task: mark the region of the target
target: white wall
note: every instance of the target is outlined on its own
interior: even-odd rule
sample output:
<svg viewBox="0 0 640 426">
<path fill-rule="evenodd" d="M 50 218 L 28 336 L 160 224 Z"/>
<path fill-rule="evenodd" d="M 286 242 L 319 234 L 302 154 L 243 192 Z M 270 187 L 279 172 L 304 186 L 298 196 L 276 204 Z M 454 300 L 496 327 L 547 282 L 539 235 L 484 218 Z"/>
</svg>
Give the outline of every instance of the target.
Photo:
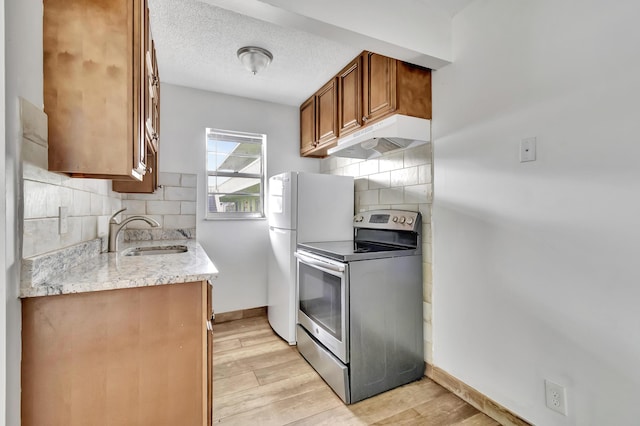
<svg viewBox="0 0 640 426">
<path fill-rule="evenodd" d="M 2 301 L 6 306 L 7 337 L 6 366 L 6 425 L 19 425 L 20 401 L 21 311 L 18 296 L 21 253 L 22 215 L 22 192 L 20 155 L 21 137 L 19 114 L 19 95 L 35 105 L 43 105 L 42 56 L 42 2 L 37 0 L 7 1 L 5 7 L 5 54 L 6 126 L 5 133 L 6 141 L 5 175 L 6 181 L 6 254 L 6 299 Z"/>
<path fill-rule="evenodd" d="M 6 358 L 7 338 L 7 313 L 6 304 L 7 296 L 6 279 L 6 221 L 5 156 L 5 151 L 6 147 L 5 140 L 5 30 L 4 20 L 5 16 L 4 12 L 5 8 L 4 0 L 0 0 L 0 130 L 0 228 L 1 240 L 5 242 L 0 247 L 0 271 L 4 271 L 0 283 L 0 413 L 6 413 L 7 367 Z M 3 421 L 6 421 L 6 415 L 2 415 Z"/>
<path fill-rule="evenodd" d="M 171 85 L 163 83 L 161 101 L 161 133 L 160 168 L 161 172 L 188 173 L 198 173 L 198 183 L 196 223 L 196 236 L 220 272 L 213 289 L 214 308 L 216 312 L 225 312 L 267 305 L 266 291 L 268 236 L 268 225 L 266 220 L 229 220 L 205 221 L 205 200 L 206 168 L 205 159 L 205 129 L 209 127 L 248 132 L 263 133 L 267 135 L 267 166 L 268 176 L 290 170 L 319 172 L 319 160 L 299 157 L 299 108 L 280 105 Z"/>
<path fill-rule="evenodd" d="M 640 3 L 633 1 L 482 0 L 474 3 L 453 19 L 454 62 L 433 75 L 434 195 L 433 213 L 434 261 L 433 316 L 434 364 L 537 425 L 637 425 L 640 418 L 640 337 L 638 247 L 640 236 L 640 35 Z M 569 416 L 565 417 L 545 408 L 543 379 L 547 378 L 567 387 Z M 521 138 L 537 136 L 538 161 L 519 164 L 518 147 Z"/>
</svg>

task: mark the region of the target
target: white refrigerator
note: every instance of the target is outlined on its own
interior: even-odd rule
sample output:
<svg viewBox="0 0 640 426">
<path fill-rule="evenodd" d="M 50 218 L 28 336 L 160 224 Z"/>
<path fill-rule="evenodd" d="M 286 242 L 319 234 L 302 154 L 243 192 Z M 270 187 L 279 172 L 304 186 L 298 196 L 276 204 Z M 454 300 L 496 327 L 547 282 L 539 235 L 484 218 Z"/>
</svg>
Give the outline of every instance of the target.
<svg viewBox="0 0 640 426">
<path fill-rule="evenodd" d="M 294 254 L 298 242 L 353 240 L 354 190 L 353 177 L 318 174 L 302 172 L 287 172 L 270 177 L 268 188 L 268 209 L 270 244 L 268 268 L 268 320 L 274 331 L 291 345 L 296 345 L 295 327 L 298 300 L 296 264 Z"/>
</svg>

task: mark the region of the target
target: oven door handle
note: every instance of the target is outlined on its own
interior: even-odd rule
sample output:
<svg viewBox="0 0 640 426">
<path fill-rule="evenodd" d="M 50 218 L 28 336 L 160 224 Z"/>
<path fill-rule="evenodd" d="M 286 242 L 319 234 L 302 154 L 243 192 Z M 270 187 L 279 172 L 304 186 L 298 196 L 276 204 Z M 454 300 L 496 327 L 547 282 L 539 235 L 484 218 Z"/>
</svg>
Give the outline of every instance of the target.
<svg viewBox="0 0 640 426">
<path fill-rule="evenodd" d="M 345 270 L 345 265 L 338 265 L 317 260 L 307 255 L 303 254 L 299 252 L 294 252 L 294 256 L 304 263 L 318 268 L 335 272 L 343 273 Z"/>
</svg>

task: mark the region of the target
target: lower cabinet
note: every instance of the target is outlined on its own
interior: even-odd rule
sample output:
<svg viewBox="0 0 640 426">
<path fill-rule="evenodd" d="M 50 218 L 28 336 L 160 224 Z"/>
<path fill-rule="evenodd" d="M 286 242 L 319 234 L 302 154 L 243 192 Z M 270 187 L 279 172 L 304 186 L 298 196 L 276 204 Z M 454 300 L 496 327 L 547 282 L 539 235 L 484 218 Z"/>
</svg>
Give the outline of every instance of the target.
<svg viewBox="0 0 640 426">
<path fill-rule="evenodd" d="M 22 425 L 210 425 L 212 421 L 212 338 L 209 323 L 211 316 L 211 286 L 205 282 L 184 283 L 22 299 Z"/>
</svg>

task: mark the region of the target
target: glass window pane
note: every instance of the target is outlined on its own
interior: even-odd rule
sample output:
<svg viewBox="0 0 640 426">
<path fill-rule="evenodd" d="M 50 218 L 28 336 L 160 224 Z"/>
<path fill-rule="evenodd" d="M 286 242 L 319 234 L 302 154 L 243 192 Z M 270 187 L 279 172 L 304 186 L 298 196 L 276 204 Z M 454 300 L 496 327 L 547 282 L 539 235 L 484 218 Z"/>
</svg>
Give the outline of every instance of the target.
<svg viewBox="0 0 640 426">
<path fill-rule="evenodd" d="M 263 192 L 262 181 L 264 174 L 262 153 L 265 140 L 264 135 L 228 131 L 224 130 L 207 129 L 207 170 L 214 176 L 208 176 L 207 187 L 207 205 L 209 213 L 241 213 L 246 212 L 263 216 Z M 235 173 L 254 177 L 234 177 Z M 216 176 L 220 173 L 228 176 Z"/>
<path fill-rule="evenodd" d="M 209 184 L 208 193 L 226 193 L 231 194 L 235 193 L 246 194 L 260 194 L 261 186 L 261 182 L 259 178 L 240 178 L 232 177 L 210 176 L 209 179 Z"/>
</svg>

